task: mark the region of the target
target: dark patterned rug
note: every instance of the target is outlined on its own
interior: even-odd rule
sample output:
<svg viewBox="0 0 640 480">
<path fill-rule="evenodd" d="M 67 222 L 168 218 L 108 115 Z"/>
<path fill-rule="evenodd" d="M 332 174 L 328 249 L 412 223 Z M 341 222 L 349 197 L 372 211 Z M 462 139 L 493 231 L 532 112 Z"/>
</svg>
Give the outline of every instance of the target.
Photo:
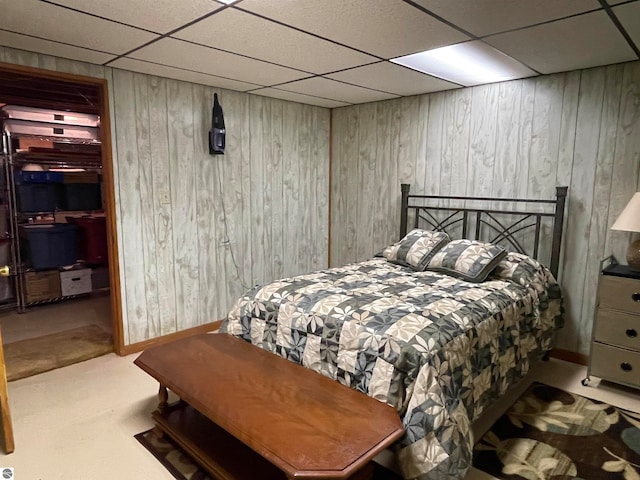
<svg viewBox="0 0 640 480">
<path fill-rule="evenodd" d="M 134 436 L 149 452 L 153 454 L 172 475 L 178 480 L 214 480 L 173 442 L 166 436 L 160 439 L 154 434 L 152 430 L 147 431 Z"/>
<path fill-rule="evenodd" d="M 640 414 L 627 411 L 593 400 L 534 382 L 507 413 L 500 418 L 475 446 L 473 466 L 500 479 L 555 480 L 578 480 L 605 479 L 640 480 Z M 158 439 L 150 430 L 139 434 L 134 437 L 152 453 L 177 480 L 214 480 L 174 443 L 169 438 Z M 373 480 L 398 480 L 402 478 L 378 465 Z"/>
<path fill-rule="evenodd" d="M 640 480 L 640 414 L 627 411 L 593 400 L 535 382 L 519 399 L 492 427 L 474 447 L 474 467 L 501 479 L 525 479 L 530 480 L 609 479 Z"/>
<path fill-rule="evenodd" d="M 153 454 L 174 477 L 178 480 L 214 480 L 177 445 L 167 437 L 160 439 L 151 430 L 135 435 L 135 437 L 149 452 Z M 372 480 L 401 480 L 401 478 L 378 464 Z"/>
</svg>

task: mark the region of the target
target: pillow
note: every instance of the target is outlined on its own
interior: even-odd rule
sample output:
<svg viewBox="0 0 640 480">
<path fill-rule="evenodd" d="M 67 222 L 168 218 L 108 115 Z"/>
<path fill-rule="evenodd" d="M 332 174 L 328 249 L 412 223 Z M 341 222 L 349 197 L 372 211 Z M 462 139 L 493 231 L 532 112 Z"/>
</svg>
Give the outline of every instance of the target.
<svg viewBox="0 0 640 480">
<path fill-rule="evenodd" d="M 525 286 L 533 283 L 535 278 L 542 272 L 543 268 L 541 264 L 536 260 L 526 255 L 514 252 L 509 252 L 497 265 L 491 274 L 492 278 L 511 280 L 521 285 Z"/>
<path fill-rule="evenodd" d="M 429 262 L 435 253 L 439 251 L 449 240 L 448 234 L 441 232 L 435 232 L 418 229 L 414 229 L 407 234 L 401 241 L 388 247 L 383 251 L 383 255 L 388 261 L 410 267 L 417 271 L 424 271 Z"/>
<path fill-rule="evenodd" d="M 470 282 L 479 283 L 484 281 L 489 274 L 506 255 L 505 249 L 499 246 L 472 240 L 454 240 L 445 245 L 440 251 L 435 254 L 429 263 L 427 269 L 433 271 L 441 272 Z"/>
</svg>

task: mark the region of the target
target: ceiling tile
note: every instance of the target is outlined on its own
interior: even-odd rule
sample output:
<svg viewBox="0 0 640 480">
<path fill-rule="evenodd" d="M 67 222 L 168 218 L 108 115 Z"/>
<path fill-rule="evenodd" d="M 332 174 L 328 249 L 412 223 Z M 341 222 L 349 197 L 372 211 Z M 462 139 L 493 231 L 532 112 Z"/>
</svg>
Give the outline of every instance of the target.
<svg viewBox="0 0 640 480">
<path fill-rule="evenodd" d="M 3 1 L 0 19 L 0 29 L 23 33 L 46 39 L 116 54 L 121 54 L 157 37 L 155 34 L 102 19 L 36 0 L 22 0 L 18 1 Z"/>
<path fill-rule="evenodd" d="M 381 1 L 359 0 L 244 0 L 236 8 L 252 11 L 303 30 L 337 42 L 386 59 L 438 47 L 451 43 L 468 40 L 468 37 L 449 26 L 424 13 L 402 0 L 389 0 Z"/>
<path fill-rule="evenodd" d="M 258 85 L 196 72 L 171 67 L 129 58 L 120 58 L 109 65 L 109 66 L 142 73 L 195 83 L 205 85 L 240 91 L 247 91 L 260 86 Z"/>
<path fill-rule="evenodd" d="M 178 40 L 170 38 L 164 38 L 131 54 L 130 57 L 203 73 L 266 86 L 290 81 L 308 76 L 308 74 L 272 64 Z"/>
<path fill-rule="evenodd" d="M 347 103 L 297 93 L 284 91 L 274 88 L 262 88 L 248 93 L 264 96 L 306 104 L 329 108 L 334 108 L 351 105 Z"/>
<path fill-rule="evenodd" d="M 410 69 L 387 62 L 381 62 L 374 64 L 356 68 L 328 75 L 329 78 L 379 90 L 383 90 L 391 93 L 406 96 L 458 88 L 461 86 Z"/>
<path fill-rule="evenodd" d="M 102 64 L 116 57 L 113 55 L 63 44 L 6 31 L 0 30 L 0 45 L 6 46 L 29 51 L 65 58 L 96 64 Z"/>
<path fill-rule="evenodd" d="M 91 2 L 84 0 L 53 0 L 54 3 L 72 8 L 95 15 L 160 33 L 166 33 L 178 27 L 223 7 L 223 5 L 209 0 L 182 0 L 178 2 L 174 0 L 115 0 Z"/>
<path fill-rule="evenodd" d="M 629 2 L 629 0 L 607 0 L 607 3 L 610 5 L 615 5 L 623 3 Z M 631 0 L 632 2 L 635 1 L 639 1 L 637 0 Z"/>
<path fill-rule="evenodd" d="M 396 95 L 372 90 L 320 77 L 314 77 L 278 86 L 278 89 L 331 99 L 348 103 L 362 103 L 383 100 L 397 97 Z"/>
<path fill-rule="evenodd" d="M 637 47 L 640 47 L 640 2 L 636 2 L 619 6 L 612 9 L 614 13 Z"/>
<path fill-rule="evenodd" d="M 481 0 L 413 0 L 418 4 L 476 36 L 483 36 L 532 25 L 584 12 L 601 8 L 598 0 L 534 0 Z"/>
<path fill-rule="evenodd" d="M 270 21 L 262 19 L 251 14 L 232 9 L 226 9 L 176 33 L 175 37 L 184 39 L 267 61 L 318 74 L 329 72 L 373 62 L 376 58 L 318 38 Z"/>
<path fill-rule="evenodd" d="M 487 37 L 485 41 L 534 69 L 544 74 L 585 68 L 633 60 L 637 57 L 604 11 L 596 12 L 503 34 Z"/>
</svg>

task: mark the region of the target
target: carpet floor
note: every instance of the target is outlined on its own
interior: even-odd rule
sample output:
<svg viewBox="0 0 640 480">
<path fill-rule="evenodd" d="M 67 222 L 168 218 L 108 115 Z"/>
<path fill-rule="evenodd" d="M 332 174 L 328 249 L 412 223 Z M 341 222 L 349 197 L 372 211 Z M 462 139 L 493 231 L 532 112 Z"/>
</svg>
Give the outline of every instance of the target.
<svg viewBox="0 0 640 480">
<path fill-rule="evenodd" d="M 96 325 L 89 325 L 31 339 L 22 340 L 4 345 L 4 352 L 8 381 L 20 379 L 104 355 L 113 351 L 113 342 L 111 334 Z"/>
<path fill-rule="evenodd" d="M 525 479 L 529 480 L 558 479 L 616 479 L 627 480 L 640 479 L 640 414 L 622 410 L 616 407 L 535 382 L 476 444 L 474 451 L 474 467 L 500 479 Z"/>
</svg>

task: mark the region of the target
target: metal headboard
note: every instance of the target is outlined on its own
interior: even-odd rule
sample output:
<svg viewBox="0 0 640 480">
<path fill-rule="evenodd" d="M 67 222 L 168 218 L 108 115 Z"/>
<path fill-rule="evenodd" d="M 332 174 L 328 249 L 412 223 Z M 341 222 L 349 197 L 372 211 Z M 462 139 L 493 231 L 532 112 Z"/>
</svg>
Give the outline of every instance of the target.
<svg viewBox="0 0 640 480">
<path fill-rule="evenodd" d="M 461 238 L 465 238 L 507 244 L 510 250 L 538 258 L 540 242 L 546 239 L 541 237 L 543 221 L 549 217 L 552 224 L 551 255 L 549 267 L 553 275 L 557 277 L 560 257 L 565 205 L 568 187 L 556 187 L 556 198 L 552 200 L 430 195 L 409 195 L 410 184 L 401 184 L 402 193 L 400 239 L 406 235 L 410 216 L 414 220 L 412 228 L 426 228 L 448 232 L 454 226 L 462 230 Z M 528 252 L 517 237 L 533 232 L 533 248 Z M 500 207 L 480 208 L 479 204 L 488 204 Z M 538 205 L 536 209 L 526 209 L 533 205 Z M 452 207 L 448 203 L 458 203 Z M 511 204 L 511 208 L 501 208 Z"/>
</svg>

